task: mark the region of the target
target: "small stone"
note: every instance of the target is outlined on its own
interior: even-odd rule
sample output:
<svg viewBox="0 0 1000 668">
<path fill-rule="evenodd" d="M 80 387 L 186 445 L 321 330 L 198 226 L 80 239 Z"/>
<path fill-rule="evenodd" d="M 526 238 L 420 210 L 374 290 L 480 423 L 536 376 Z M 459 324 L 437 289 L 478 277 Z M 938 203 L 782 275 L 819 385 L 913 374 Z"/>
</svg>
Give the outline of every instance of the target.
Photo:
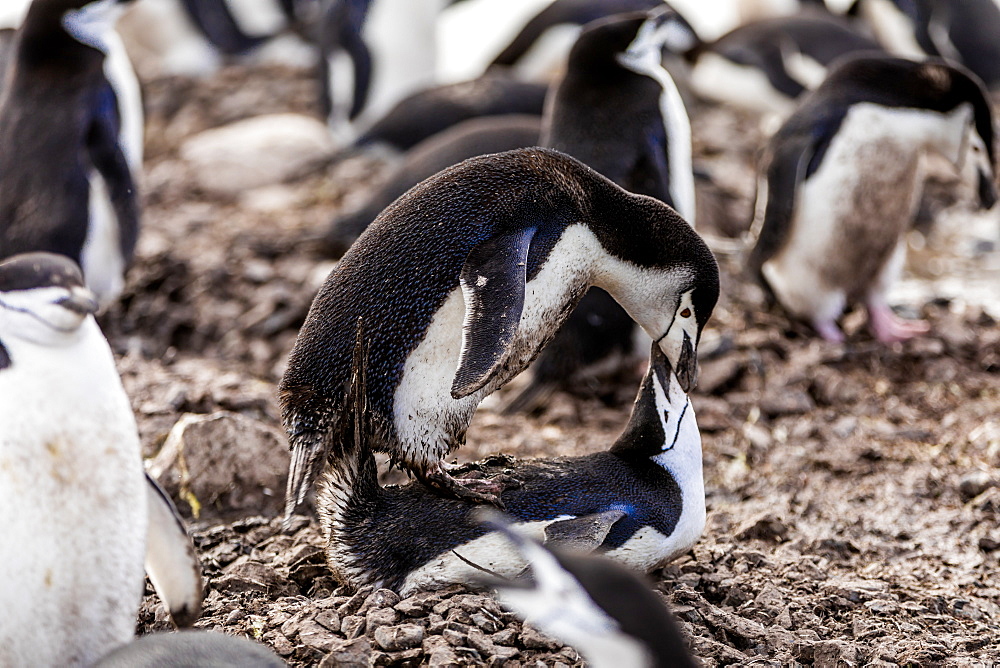
<svg viewBox="0 0 1000 668">
<path fill-rule="evenodd" d="M 470 628 L 468 635 L 468 641 L 470 646 L 486 656 L 491 655 L 495 653 L 495 646 L 491 639 L 479 628 Z"/>
<path fill-rule="evenodd" d="M 366 616 L 366 624 L 367 632 L 371 633 L 379 627 L 395 625 L 399 620 L 401 616 L 399 612 L 392 608 L 369 609 Z"/>
<path fill-rule="evenodd" d="M 531 649 L 553 651 L 560 649 L 562 644 L 543 634 L 532 626 L 526 624 L 523 627 L 520 635 L 521 643 L 526 649 Z"/>
<path fill-rule="evenodd" d="M 225 625 L 228 626 L 234 624 L 239 621 L 245 618 L 246 614 L 244 610 L 238 608 L 231 611 L 227 617 L 225 621 Z"/>
<path fill-rule="evenodd" d="M 738 529 L 735 535 L 737 539 L 743 540 L 750 539 L 759 539 L 779 542 L 786 539 L 789 532 L 789 528 L 784 521 L 772 513 L 766 513 L 747 522 Z"/>
<path fill-rule="evenodd" d="M 326 628 L 336 632 L 340 631 L 341 627 L 341 620 L 339 615 L 334 610 L 326 609 L 327 610 L 322 610 L 316 614 L 315 621 Z"/>
<path fill-rule="evenodd" d="M 898 605 L 894 602 L 880 599 L 876 599 L 865 602 L 864 607 L 876 613 L 889 615 L 890 614 L 895 614 L 898 610 Z"/>
<path fill-rule="evenodd" d="M 319 664 L 319 668 L 368 668 L 372 650 L 370 642 L 365 636 L 351 640 L 335 643 L 333 648 Z"/>
<path fill-rule="evenodd" d="M 968 501 L 978 496 L 996 484 L 990 474 L 984 471 L 973 471 L 963 476 L 959 483 L 959 490 L 963 501 Z"/>
<path fill-rule="evenodd" d="M 493 633 L 498 631 L 503 627 L 503 623 L 497 618 L 491 615 L 488 615 L 483 612 L 478 612 L 470 615 L 471 622 L 477 627 L 488 633 Z"/>
<path fill-rule="evenodd" d="M 492 641 L 497 645 L 512 646 L 516 644 L 518 638 L 518 634 L 516 630 L 512 628 L 508 628 L 495 633 L 491 637 Z"/>
<path fill-rule="evenodd" d="M 440 635 L 447 626 L 447 623 L 441 615 L 434 613 L 430 613 L 427 618 L 428 622 L 428 632 L 433 635 Z"/>
<path fill-rule="evenodd" d="M 371 593 L 366 599 L 358 611 L 358 614 L 364 614 L 373 609 L 392 608 L 400 602 L 400 596 L 393 591 L 386 589 L 378 589 Z"/>
<path fill-rule="evenodd" d="M 817 642 L 812 646 L 813 654 L 813 668 L 850 668 L 857 665 L 857 648 L 847 642 L 834 640 Z"/>
<path fill-rule="evenodd" d="M 263 640 L 272 647 L 275 652 L 281 656 L 289 656 L 295 651 L 296 647 L 281 633 L 271 632 L 263 636 Z"/>
<path fill-rule="evenodd" d="M 389 627 L 384 626 L 375 629 L 374 636 L 376 643 L 386 651 L 398 651 L 420 647 L 424 637 L 424 628 L 415 624 L 402 624 L 397 626 Z"/>
<path fill-rule="evenodd" d="M 419 617 L 425 614 L 427 609 L 422 601 L 416 599 L 412 597 L 400 601 L 394 608 L 403 615 L 414 617 Z"/>
<path fill-rule="evenodd" d="M 297 641 L 298 644 L 323 652 L 330 652 L 336 645 L 340 641 L 329 630 L 312 620 L 304 620 L 298 628 Z"/>
<path fill-rule="evenodd" d="M 427 664 L 429 668 L 448 668 L 461 664 L 459 657 L 455 651 L 449 647 L 438 647 L 430 653 Z"/>
<path fill-rule="evenodd" d="M 262 563 L 254 562 L 241 558 L 226 568 L 224 575 L 215 581 L 214 588 L 224 592 L 262 592 L 274 597 L 297 594 L 298 590 L 295 585 L 279 575 L 273 568 Z"/>
<path fill-rule="evenodd" d="M 352 615 L 344 617 L 341 623 L 341 632 L 349 639 L 353 639 L 363 634 L 365 630 L 366 618 L 359 615 Z"/>
<path fill-rule="evenodd" d="M 367 599 L 370 593 L 371 592 L 365 589 L 360 589 L 337 609 L 338 613 L 343 616 L 356 614 Z"/>
<path fill-rule="evenodd" d="M 797 415 L 809 412 L 815 407 L 815 403 L 807 393 L 801 390 L 791 389 L 784 389 L 766 393 L 760 400 L 760 408 L 762 412 L 771 417 L 790 415 Z"/>
<path fill-rule="evenodd" d="M 466 642 L 466 635 L 452 629 L 446 628 L 441 635 L 451 646 L 463 646 Z"/>
</svg>

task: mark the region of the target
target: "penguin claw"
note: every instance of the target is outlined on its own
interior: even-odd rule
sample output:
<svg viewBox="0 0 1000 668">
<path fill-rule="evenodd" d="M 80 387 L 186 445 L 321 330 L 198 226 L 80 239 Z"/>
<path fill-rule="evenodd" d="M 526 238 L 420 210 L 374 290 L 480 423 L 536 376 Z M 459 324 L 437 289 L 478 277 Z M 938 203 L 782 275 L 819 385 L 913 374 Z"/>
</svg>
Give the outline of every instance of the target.
<svg viewBox="0 0 1000 668">
<path fill-rule="evenodd" d="M 899 317 L 886 305 L 875 303 L 868 306 L 869 318 L 869 324 L 876 338 L 883 343 L 892 343 L 904 341 L 926 333 L 930 330 L 930 325 L 924 320 L 907 320 Z"/>
<path fill-rule="evenodd" d="M 489 479 L 471 478 L 456 478 L 452 476 L 439 464 L 425 470 L 417 472 L 417 476 L 422 482 L 433 490 L 448 496 L 478 504 L 489 504 L 504 512 L 507 508 L 501 499 L 502 493 L 507 489 L 521 486 L 521 482 L 509 475 L 501 474 Z"/>
</svg>

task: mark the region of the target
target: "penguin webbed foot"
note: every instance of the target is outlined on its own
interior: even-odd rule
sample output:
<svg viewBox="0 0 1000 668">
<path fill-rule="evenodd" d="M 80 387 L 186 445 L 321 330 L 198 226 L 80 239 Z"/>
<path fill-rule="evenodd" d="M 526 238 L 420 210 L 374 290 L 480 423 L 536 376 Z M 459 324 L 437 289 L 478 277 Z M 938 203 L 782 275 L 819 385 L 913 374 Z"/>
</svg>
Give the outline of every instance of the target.
<svg viewBox="0 0 1000 668">
<path fill-rule="evenodd" d="M 432 490 L 443 495 L 477 504 L 489 504 L 503 511 L 507 509 L 501 499 L 502 493 L 507 489 L 521 486 L 521 482 L 512 476 L 505 474 L 500 474 L 487 478 L 477 477 L 485 474 L 480 471 L 471 471 L 466 473 L 469 477 L 456 478 L 449 473 L 444 462 L 440 462 L 428 468 L 415 471 L 417 478 Z"/>
<path fill-rule="evenodd" d="M 928 322 L 921 320 L 906 320 L 896 315 L 887 304 L 877 303 L 869 303 L 867 308 L 869 319 L 869 325 L 876 338 L 883 343 L 892 343 L 904 341 L 929 332 L 930 326 Z"/>
</svg>

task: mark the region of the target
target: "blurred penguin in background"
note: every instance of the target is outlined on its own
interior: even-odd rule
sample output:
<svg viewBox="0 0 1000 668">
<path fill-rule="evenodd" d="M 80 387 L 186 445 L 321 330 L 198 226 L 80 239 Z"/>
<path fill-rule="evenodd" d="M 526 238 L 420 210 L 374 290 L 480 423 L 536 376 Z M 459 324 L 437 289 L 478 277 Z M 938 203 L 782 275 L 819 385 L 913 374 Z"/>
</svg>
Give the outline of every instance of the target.
<svg viewBox="0 0 1000 668">
<path fill-rule="evenodd" d="M 88 287 L 94 291 L 103 307 L 115 299 L 124 289 L 124 273 L 132 259 L 139 230 L 139 203 L 137 185 L 142 159 L 142 112 L 138 84 L 113 26 L 123 7 L 112 0 L 35 0 L 16 33 L 7 74 L 0 100 L 0 211 L 0 258 L 31 251 L 47 251 L 63 254 L 81 265 Z"/>
<path fill-rule="evenodd" d="M 929 331 L 926 322 L 899 319 L 888 305 L 887 294 L 901 272 L 906 255 L 906 234 L 913 222 L 923 181 L 925 154 L 936 154 L 948 160 L 977 194 L 979 207 L 989 209 L 996 203 L 995 168 L 996 164 L 993 112 L 980 81 L 965 69 L 938 59 L 921 62 L 886 56 L 853 58 L 841 63 L 818 89 L 809 95 L 771 140 L 763 178 L 758 189 L 754 227 L 760 232 L 749 260 L 749 269 L 792 317 L 805 321 L 826 340 L 843 341 L 844 335 L 837 322 L 845 308 L 859 301 L 866 307 L 870 328 L 878 340 L 886 343 L 904 340 Z"/>
<path fill-rule="evenodd" d="M 446 0 L 325 0 L 319 25 L 321 102 L 322 112 L 335 136 L 347 143 L 403 97 L 435 82 L 438 14 L 447 5 Z"/>
<path fill-rule="evenodd" d="M 1000 6 L 993 0 L 857 0 L 857 13 L 867 21 L 878 38 L 888 50 L 899 55 L 917 58 L 937 56 L 963 65 L 980 77 L 988 88 L 995 91 L 1000 87 Z"/>
</svg>

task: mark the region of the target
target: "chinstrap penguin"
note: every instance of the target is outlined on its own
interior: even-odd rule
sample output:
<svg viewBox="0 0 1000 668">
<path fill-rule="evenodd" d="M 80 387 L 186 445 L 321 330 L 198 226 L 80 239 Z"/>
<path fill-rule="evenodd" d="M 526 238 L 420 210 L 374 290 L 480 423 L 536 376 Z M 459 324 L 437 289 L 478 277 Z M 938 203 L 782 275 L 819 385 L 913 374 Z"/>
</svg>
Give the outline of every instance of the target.
<svg viewBox="0 0 1000 668">
<path fill-rule="evenodd" d="M 0 626 L 0 665 L 90 665 L 101 656 L 132 638 L 143 590 L 144 559 L 155 586 L 178 623 L 189 624 L 197 617 L 201 600 L 201 572 L 191 544 L 172 507 L 143 471 L 139 439 L 131 407 L 117 373 L 111 351 L 93 316 L 98 305 L 75 264 L 61 255 L 31 252 L 0 263 L 0 451 L 0 511 L 5 519 L 5 538 L 0 543 L 0 606 L 11 612 Z"/>
<path fill-rule="evenodd" d="M 139 229 L 139 204 L 135 180 L 142 161 L 141 109 L 133 74 L 121 62 L 120 42 L 112 27 L 121 8 L 112 0 L 38 0 L 33 3 L 15 39 L 13 62 L 0 100 L 0 220 L 0 258 L 34 250 L 60 253 L 81 264 L 88 286 L 95 292 L 103 306 L 115 299 L 124 288 L 124 272 L 131 261 Z"/>
<path fill-rule="evenodd" d="M 502 490 L 502 501 L 516 526 L 550 545 L 586 552 L 597 551 L 634 569 L 648 572 L 691 548 L 703 531 L 706 517 L 700 436 L 692 406 L 660 345 L 652 343 L 649 368 L 643 380 L 627 426 L 609 450 L 585 456 L 517 462 L 501 456 L 467 468 L 489 480 L 495 476 L 514 476 L 521 486 Z M 341 415 L 346 436 L 339 465 L 328 468 L 317 494 L 317 508 L 325 540 L 328 563 L 337 580 L 352 586 L 372 585 L 394 589 L 402 595 L 455 583 L 475 583 L 485 573 L 509 579 L 520 574 L 526 565 L 524 556 L 497 531 L 478 522 L 483 507 L 440 496 L 416 481 L 404 486 L 380 487 L 364 415 L 371 409 L 365 398 L 375 369 L 362 331 L 354 351 L 348 413 Z"/>
<path fill-rule="evenodd" d="M 550 549 L 512 528 L 501 518 L 489 521 L 507 537 L 527 562 L 526 574 L 514 580 L 492 582 L 498 599 L 526 621 L 546 633 L 577 648 L 591 667 L 598 668 L 634 667 L 679 668 L 695 668 L 697 664 L 692 658 L 678 623 L 660 598 L 641 577 L 634 572 L 606 558 L 579 554 L 562 549 Z"/>
<path fill-rule="evenodd" d="M 515 37 L 491 62 L 490 68 L 511 68 L 519 72 L 522 77 L 543 79 L 562 69 L 566 55 L 579 35 L 580 28 L 587 24 L 616 14 L 647 11 L 664 6 L 664 0 L 555 0 L 528 21 Z"/>
<path fill-rule="evenodd" d="M 808 97 L 771 140 L 758 188 L 754 230 L 759 230 L 756 245 L 749 258 L 749 269 L 789 314 L 810 324 L 822 337 L 837 342 L 844 338 L 837 321 L 848 305 L 860 300 L 868 311 L 870 327 L 880 342 L 901 341 L 928 330 L 925 323 L 897 319 L 885 300 L 887 292 L 900 273 L 906 254 L 905 234 L 912 224 L 922 182 L 922 156 L 931 151 L 948 159 L 976 189 L 980 206 L 988 209 L 996 202 L 993 113 L 981 84 L 969 72 L 940 60 L 917 62 L 891 57 L 859 57 L 843 63 Z"/>
<path fill-rule="evenodd" d="M 370 448 L 389 453 L 395 462 L 440 489 L 469 500 L 497 502 L 498 484 L 472 480 L 459 482 L 446 473 L 443 457 L 463 442 L 466 429 L 479 402 L 526 367 L 592 284 L 611 293 L 665 352 L 685 391 L 696 383 L 696 343 L 718 296 L 718 268 L 705 243 L 670 207 L 652 198 L 630 194 L 571 157 L 552 150 L 531 148 L 469 159 L 426 180 L 388 207 L 348 251 L 321 288 L 300 331 L 278 391 L 292 452 L 286 508 L 289 512 L 304 499 L 314 478 L 325 468 L 334 473 L 345 465 L 342 417 L 348 407 L 345 386 L 350 377 L 351 350 L 359 330 L 370 347 L 369 361 L 380 373 L 368 383 L 363 431 Z"/>
<path fill-rule="evenodd" d="M 440 171 L 466 159 L 482 155 L 538 145 L 541 128 L 541 117 L 521 114 L 508 114 L 470 119 L 438 133 L 414 146 L 392 170 L 388 179 L 369 194 L 363 203 L 333 220 L 323 237 L 322 242 L 324 252 L 333 257 L 341 257 L 358 237 L 375 219 L 382 210 L 412 187 Z"/>
<path fill-rule="evenodd" d="M 172 633 L 155 633 L 137 639 L 117 649 L 101 659 L 93 668 L 284 668 L 288 665 L 271 650 L 262 644 L 245 638 L 232 636 L 217 632 L 191 630 Z"/>
<path fill-rule="evenodd" d="M 650 195 L 672 206 L 689 224 L 695 221 L 695 200 L 690 123 L 680 94 L 661 62 L 665 48 L 697 39 L 687 22 L 670 8 L 663 6 L 653 12 L 622 14 L 588 24 L 569 53 L 566 73 L 556 85 L 546 110 L 541 145 L 567 153 L 631 192 Z M 594 365 L 633 352 L 634 321 L 604 290 L 592 287 L 532 367 L 530 384 L 507 405 L 507 412 L 533 410 L 543 403 L 556 387 L 579 387 L 581 379 Z"/>
</svg>

